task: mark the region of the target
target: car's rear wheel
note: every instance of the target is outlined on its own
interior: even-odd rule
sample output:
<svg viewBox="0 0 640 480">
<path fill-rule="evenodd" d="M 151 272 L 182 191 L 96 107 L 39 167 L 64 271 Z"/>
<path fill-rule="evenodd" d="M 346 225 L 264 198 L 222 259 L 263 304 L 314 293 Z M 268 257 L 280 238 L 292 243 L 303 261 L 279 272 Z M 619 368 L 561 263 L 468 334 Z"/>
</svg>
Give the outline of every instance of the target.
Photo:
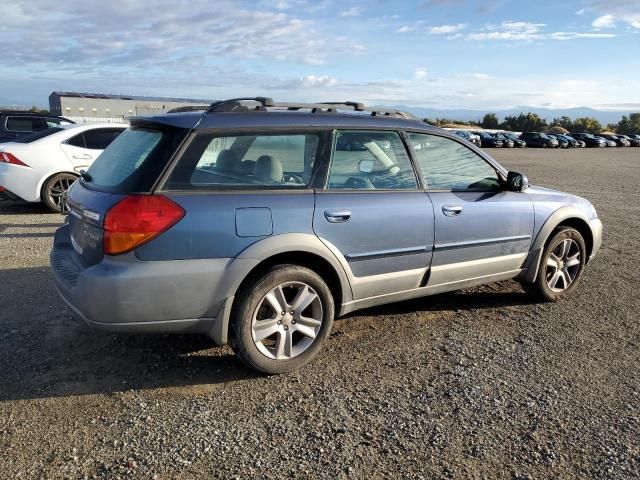
<svg viewBox="0 0 640 480">
<path fill-rule="evenodd" d="M 231 344 L 238 357 L 248 366 L 264 373 L 275 374 L 290 372 L 303 366 L 316 355 L 329 335 L 332 327 L 334 315 L 334 301 L 330 290 L 326 283 L 312 270 L 297 265 L 281 265 L 275 267 L 243 287 L 237 298 L 237 304 L 233 311 L 231 323 Z"/>
<path fill-rule="evenodd" d="M 532 284 L 523 284 L 525 291 L 541 299 L 555 302 L 563 299 L 570 295 L 576 288 L 584 270 L 586 258 L 586 247 L 582 235 L 575 229 L 566 227 L 557 230 L 543 251 L 536 281 Z"/>
<path fill-rule="evenodd" d="M 69 173 L 60 173 L 52 176 L 46 181 L 42 188 L 41 198 L 43 202 L 50 210 L 58 212 L 62 211 L 67 191 L 77 178 L 77 176 Z"/>
</svg>

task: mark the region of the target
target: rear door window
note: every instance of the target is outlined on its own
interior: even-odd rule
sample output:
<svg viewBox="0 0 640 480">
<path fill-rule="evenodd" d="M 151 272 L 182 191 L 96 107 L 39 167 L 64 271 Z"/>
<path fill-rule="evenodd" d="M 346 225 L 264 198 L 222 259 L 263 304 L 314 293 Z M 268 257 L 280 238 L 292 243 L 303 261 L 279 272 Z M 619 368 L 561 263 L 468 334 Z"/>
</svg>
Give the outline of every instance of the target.
<svg viewBox="0 0 640 480">
<path fill-rule="evenodd" d="M 246 134 L 226 136 L 215 136 L 211 134 L 200 134 L 195 137 L 167 180 L 165 188 L 175 190 L 242 188 L 277 189 L 288 189 L 307 188 L 310 184 L 316 165 L 321 133 L 264 134 Z"/>
<path fill-rule="evenodd" d="M 341 131 L 337 133 L 330 169 L 328 189 L 367 190 L 404 190 L 417 188 L 417 180 L 408 155 L 400 136 L 397 132 L 374 131 Z"/>
</svg>

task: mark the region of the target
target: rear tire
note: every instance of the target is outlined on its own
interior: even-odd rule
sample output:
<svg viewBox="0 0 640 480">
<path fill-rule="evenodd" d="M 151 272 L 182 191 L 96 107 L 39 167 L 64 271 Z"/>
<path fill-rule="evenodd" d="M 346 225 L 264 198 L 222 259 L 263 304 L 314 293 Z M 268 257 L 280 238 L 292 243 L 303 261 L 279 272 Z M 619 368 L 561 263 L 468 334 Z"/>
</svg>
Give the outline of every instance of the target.
<svg viewBox="0 0 640 480">
<path fill-rule="evenodd" d="M 244 286 L 237 297 L 237 303 L 233 310 L 231 322 L 231 345 L 239 359 L 249 367 L 267 374 L 282 374 L 298 369 L 308 363 L 320 350 L 331 332 L 334 316 L 334 302 L 330 289 L 318 274 L 307 268 L 295 265 L 277 265 Z"/>
<path fill-rule="evenodd" d="M 68 189 L 71 185 L 78 177 L 73 174 L 64 172 L 56 174 L 47 179 L 42 187 L 41 198 L 42 202 L 52 211 L 61 213 Z"/>
<path fill-rule="evenodd" d="M 586 247 L 583 237 L 577 230 L 567 227 L 562 227 L 556 231 L 546 246 L 542 254 L 536 280 L 531 284 L 522 284 L 524 290 L 533 297 L 544 301 L 555 302 L 565 299 L 575 290 L 583 274 L 586 257 Z"/>
</svg>

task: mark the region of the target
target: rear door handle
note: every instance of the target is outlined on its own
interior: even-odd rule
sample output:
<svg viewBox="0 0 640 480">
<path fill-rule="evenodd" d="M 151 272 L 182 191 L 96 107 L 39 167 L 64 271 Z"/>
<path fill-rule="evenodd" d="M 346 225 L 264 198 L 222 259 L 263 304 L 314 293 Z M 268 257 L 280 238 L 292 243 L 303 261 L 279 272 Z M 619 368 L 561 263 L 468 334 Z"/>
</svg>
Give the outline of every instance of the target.
<svg viewBox="0 0 640 480">
<path fill-rule="evenodd" d="M 74 160 L 75 159 L 84 160 L 88 160 L 93 158 L 91 155 L 87 154 L 79 154 L 77 155 L 73 155 Z"/>
<path fill-rule="evenodd" d="M 454 216 L 458 216 L 462 213 L 462 209 L 463 210 L 461 206 L 451 205 L 446 205 L 442 206 L 442 211 L 445 216 L 453 217 Z"/>
<path fill-rule="evenodd" d="M 351 218 L 352 212 L 349 210 L 342 209 L 338 210 L 325 210 L 324 214 L 326 219 L 331 223 L 342 223 L 347 221 Z"/>
</svg>

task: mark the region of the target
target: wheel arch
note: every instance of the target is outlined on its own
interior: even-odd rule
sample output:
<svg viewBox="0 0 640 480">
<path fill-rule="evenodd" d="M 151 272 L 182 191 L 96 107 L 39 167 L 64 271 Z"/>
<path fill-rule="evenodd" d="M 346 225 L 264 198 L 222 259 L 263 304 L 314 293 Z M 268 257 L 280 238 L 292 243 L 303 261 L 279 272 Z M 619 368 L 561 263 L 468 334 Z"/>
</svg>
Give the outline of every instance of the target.
<svg viewBox="0 0 640 480">
<path fill-rule="evenodd" d="M 577 208 L 568 206 L 556 210 L 545 222 L 533 242 L 531 250 L 526 260 L 520 279 L 527 283 L 532 283 L 536 280 L 539 267 L 540 259 L 545 248 L 557 229 L 563 227 L 568 227 L 576 229 L 583 236 L 587 250 L 586 255 L 585 262 L 588 262 L 594 247 L 594 240 L 593 233 L 589 225 L 589 221 L 585 214 Z"/>
<path fill-rule="evenodd" d="M 72 175 L 76 177 L 76 179 L 79 178 L 79 174 L 76 172 L 68 170 L 61 170 L 59 171 L 54 171 L 47 174 L 43 176 L 38 185 L 37 191 L 39 195 L 40 201 L 44 201 L 43 198 L 43 191 L 45 186 L 50 179 L 56 175 L 61 174 L 68 174 Z"/>
<path fill-rule="evenodd" d="M 236 271 L 230 276 L 231 280 L 224 290 L 228 293 L 227 299 L 210 334 L 217 344 L 228 344 L 230 329 L 230 317 L 237 307 L 236 296 L 241 289 L 274 266 L 281 264 L 291 264 L 306 267 L 318 274 L 327 284 L 334 299 L 336 315 L 340 312 L 342 304 L 346 303 L 352 300 L 351 286 L 346 273 L 339 259 L 313 234 L 285 234 L 266 238 L 248 248 L 232 261 L 229 267 L 231 272 Z"/>
</svg>

